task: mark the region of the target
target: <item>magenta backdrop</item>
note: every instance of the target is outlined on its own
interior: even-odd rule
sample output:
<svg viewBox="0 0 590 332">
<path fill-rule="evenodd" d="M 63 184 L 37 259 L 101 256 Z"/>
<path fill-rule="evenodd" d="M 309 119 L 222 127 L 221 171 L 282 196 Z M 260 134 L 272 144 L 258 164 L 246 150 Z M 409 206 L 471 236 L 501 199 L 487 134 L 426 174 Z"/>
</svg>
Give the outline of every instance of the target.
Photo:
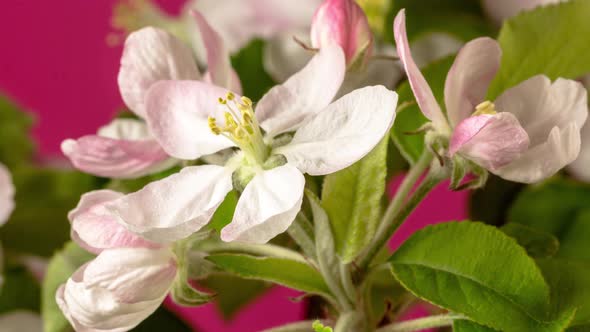
<svg viewBox="0 0 590 332">
<path fill-rule="evenodd" d="M 106 45 L 106 36 L 110 31 L 110 16 L 115 0 L 61 0 L 57 2 L 36 0 L 38 1 L 4 1 L 0 6 L 0 39 L 2 46 L 0 53 L 0 90 L 38 117 L 34 132 L 42 157 L 60 155 L 59 145 L 62 140 L 95 132 L 99 126 L 106 123 L 123 104 L 117 88 L 116 80 L 121 47 L 111 47 Z M 304 304 L 289 301 L 298 293 L 282 288 L 274 288 L 247 307 L 230 322 L 223 322 L 213 304 L 197 308 L 174 308 L 180 315 L 204 332 L 251 332 L 299 319 L 303 316 Z M 466 194 L 451 192 L 443 185 L 436 189 L 423 203 L 393 239 L 391 245 L 395 248 L 415 230 L 439 221 L 460 220 L 466 217 Z M 169 11 L 176 12 L 184 0 L 159 1 Z M 400 181 L 396 178 L 390 189 L 394 189 Z"/>
</svg>

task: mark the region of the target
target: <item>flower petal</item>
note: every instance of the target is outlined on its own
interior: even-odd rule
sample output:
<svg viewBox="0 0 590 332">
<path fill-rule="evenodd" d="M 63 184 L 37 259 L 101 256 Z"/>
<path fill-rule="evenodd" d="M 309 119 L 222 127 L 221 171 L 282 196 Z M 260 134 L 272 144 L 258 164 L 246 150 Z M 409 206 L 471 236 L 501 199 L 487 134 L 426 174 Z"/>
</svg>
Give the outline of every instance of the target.
<svg viewBox="0 0 590 332">
<path fill-rule="evenodd" d="M 255 176 L 246 187 L 237 204 L 232 222 L 222 229 L 221 234 L 222 241 L 239 241 L 257 243 L 266 243 L 277 235 L 287 230 L 295 218 L 301 207 L 305 183 L 305 179 L 301 172 L 292 165 L 287 164 L 270 170 L 263 171 Z"/>
<path fill-rule="evenodd" d="M 537 75 L 504 92 L 495 102 L 497 110 L 513 113 L 517 118 L 529 135 L 532 147 L 546 142 L 550 131 L 556 126 L 563 130 L 572 123 L 576 124 L 578 128 L 582 128 L 588 115 L 587 92 L 583 85 L 576 81 L 558 78 L 552 85 L 547 76 Z"/>
<path fill-rule="evenodd" d="M 262 128 L 271 136 L 297 129 L 306 118 L 321 111 L 331 102 L 338 91 L 343 81 L 346 69 L 344 54 L 341 48 L 334 43 L 321 49 L 304 68 L 282 84 L 274 87 L 266 94 L 262 98 L 257 105 L 255 114 Z"/>
<path fill-rule="evenodd" d="M 176 276 L 176 265 L 172 252 L 168 249 L 155 250 L 140 248 L 106 249 L 97 258 L 78 269 L 68 281 L 58 289 L 56 296 L 56 302 L 65 315 L 77 331 L 126 331 L 134 327 L 156 310 L 165 298 Z"/>
<path fill-rule="evenodd" d="M 219 86 L 226 88 L 241 94 L 241 85 L 238 76 L 233 70 L 230 61 L 230 55 L 228 50 L 219 34 L 212 28 L 200 12 L 196 11 L 190 11 L 195 20 L 199 29 L 205 47 L 207 51 L 208 74 L 212 83 Z"/>
<path fill-rule="evenodd" d="M 114 139 L 92 135 L 88 135 L 80 138 L 76 140 L 70 139 L 63 141 L 61 147 L 62 151 L 70 160 L 75 167 L 87 173 L 103 177 L 118 178 L 136 178 L 148 174 L 155 173 L 168 168 L 175 164 L 177 161 L 170 158 L 155 140 L 144 140 L 134 141 L 130 140 Z"/>
<path fill-rule="evenodd" d="M 533 183 L 538 182 L 553 175 L 562 168 L 576 159 L 580 150 L 580 129 L 576 123 L 572 123 L 564 128 L 554 127 L 551 131 L 545 143 L 534 145 L 513 162 L 503 167 L 493 171 L 493 173 L 505 179 L 512 181 L 526 183 Z"/>
<path fill-rule="evenodd" d="M 528 148 L 529 142 L 528 135 L 520 125 L 515 116 L 509 113 L 504 112 L 493 115 L 485 115 L 475 116 L 467 118 L 457 125 L 452 135 L 449 151 L 451 155 L 458 153 L 464 157 L 473 161 L 486 169 L 493 170 L 505 165 L 511 162 L 517 158 Z"/>
<path fill-rule="evenodd" d="M 303 48 L 293 40 L 294 36 L 305 43 L 309 44 L 308 29 L 288 32 L 268 40 L 264 48 L 263 59 L 263 65 L 266 72 L 277 82 L 283 82 L 303 68 L 310 60 L 313 54 L 307 50 Z"/>
<path fill-rule="evenodd" d="M 425 116 L 438 126 L 447 127 L 446 120 L 429 86 L 413 59 L 411 53 L 407 36 L 405 24 L 405 11 L 403 8 L 397 15 L 394 22 L 394 35 L 398 54 L 407 74 L 409 82 L 418 104 L 421 110 Z"/>
<path fill-rule="evenodd" d="M 146 97 L 147 109 L 147 121 L 152 133 L 166 152 L 175 157 L 182 159 L 191 160 L 234 146 L 233 142 L 221 135 L 214 135 L 208 126 L 208 117 L 217 115 L 216 111 L 221 110 L 217 99 L 226 95 L 229 90 L 206 83 L 195 81 L 162 81 L 153 85 Z"/>
<path fill-rule="evenodd" d="M 0 164 L 0 225 L 4 224 L 9 218 L 15 206 L 14 198 L 15 190 L 9 170 L 2 164 Z"/>
<path fill-rule="evenodd" d="M 106 205 L 107 209 L 114 213 L 118 221 L 131 231 L 157 243 L 170 243 L 187 237 L 200 229 L 209 222 L 213 214 L 226 195 L 232 188 L 231 170 L 220 166 L 207 165 L 201 166 L 186 167 L 179 172 L 159 181 L 153 182 L 136 192 L 125 196 Z"/>
<path fill-rule="evenodd" d="M 116 200 L 124 196 L 124 194 L 109 190 L 98 190 L 83 194 L 76 208 L 69 212 L 68 217 L 71 224 L 71 236 L 73 240 L 85 249 L 93 253 L 97 254 L 106 249 L 129 247 L 159 248 L 159 245 L 146 240 L 131 232 L 121 225 L 111 213 L 105 209 L 105 204 Z"/>
<path fill-rule="evenodd" d="M 475 107 L 485 100 L 489 84 L 495 76 L 499 68 L 502 52 L 498 43 L 493 39 L 486 37 L 481 37 L 473 40 L 466 44 L 459 52 L 446 78 L 444 92 L 447 115 L 452 126 L 455 126 L 468 117 L 475 111 Z"/>
<path fill-rule="evenodd" d="M 153 137 L 149 131 L 147 124 L 143 121 L 134 119 L 120 118 L 122 119 L 116 119 L 98 129 L 97 135 L 114 139 L 135 140 L 144 140 L 153 139 Z"/>
<path fill-rule="evenodd" d="M 351 165 L 369 153 L 389 131 L 395 119 L 395 110 L 398 98 L 396 93 L 381 86 L 374 86 L 356 90 L 346 95 L 330 105 L 323 111 L 299 128 L 290 143 L 275 150 L 276 154 L 282 154 L 302 172 L 312 175 L 323 175 L 335 172 Z"/>
<path fill-rule="evenodd" d="M 581 130 L 581 149 L 579 155 L 575 161 L 570 164 L 567 168 L 570 173 L 575 177 L 585 182 L 590 182 L 590 126 L 587 122 Z"/>
<path fill-rule="evenodd" d="M 151 27 L 147 27 L 130 34 L 125 43 L 118 78 L 119 89 L 126 105 L 140 117 L 144 117 L 146 112 L 145 107 L 145 95 L 150 87 L 159 80 L 194 80 L 199 79 L 200 75 L 191 51 L 187 46 L 167 32 Z"/>
</svg>

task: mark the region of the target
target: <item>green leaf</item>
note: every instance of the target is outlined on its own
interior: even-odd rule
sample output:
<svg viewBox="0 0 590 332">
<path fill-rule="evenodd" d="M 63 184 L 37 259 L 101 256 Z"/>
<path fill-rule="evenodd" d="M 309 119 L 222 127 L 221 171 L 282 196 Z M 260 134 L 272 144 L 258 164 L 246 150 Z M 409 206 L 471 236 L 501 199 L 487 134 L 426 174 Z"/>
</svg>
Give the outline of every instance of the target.
<svg viewBox="0 0 590 332">
<path fill-rule="evenodd" d="M 100 184 L 96 178 L 74 171 L 44 168 L 26 167 L 21 167 L 13 171 L 13 178 L 16 189 L 16 208 L 8 222 L 0 230 L 0 240 L 5 248 L 12 251 L 49 257 L 69 240 L 69 223 L 67 219 L 67 213 L 76 206 L 82 194 L 97 188 Z"/>
<path fill-rule="evenodd" d="M 537 261 L 551 289 L 552 308 L 554 312 L 561 312 L 572 309 L 576 310 L 575 316 L 571 324 L 573 326 L 590 324 L 590 263 L 574 262 L 555 259 L 545 259 Z"/>
<path fill-rule="evenodd" d="M 41 310 L 44 323 L 44 332 L 63 332 L 72 331 L 70 325 L 55 302 L 55 294 L 60 285 L 65 283 L 70 276 L 82 265 L 93 258 L 93 255 L 87 252 L 72 241 L 65 245 L 64 249 L 56 253 L 50 260 L 42 286 L 42 295 Z"/>
<path fill-rule="evenodd" d="M 178 332 L 189 332 L 194 331 L 191 327 L 174 314 L 167 310 L 162 306 L 161 306 L 151 315 L 136 327 L 131 330 L 131 332 L 151 332 L 155 331 Z"/>
<path fill-rule="evenodd" d="M 568 228 L 561 232 L 560 237 L 562 242 L 557 256 L 560 257 L 585 261 L 590 263 L 590 244 L 588 241 L 590 238 L 590 209 L 586 209 L 578 213 L 574 219 L 568 220 L 565 223 L 569 222 Z"/>
<path fill-rule="evenodd" d="M 483 188 L 472 192 L 469 199 L 469 215 L 471 219 L 481 221 L 493 225 L 501 225 L 506 222 L 507 212 L 521 190 L 525 187 L 523 184 L 513 182 L 505 180 L 495 175 L 491 175 Z"/>
<path fill-rule="evenodd" d="M 537 332 L 562 331 L 574 313 L 565 312 L 556 317 L 548 317 L 549 290 L 538 267 L 535 263 L 515 241 L 494 227 L 480 223 L 466 222 L 453 222 L 428 227 L 417 232 L 404 243 L 390 259 L 392 270 L 397 279 L 408 289 L 416 295 L 451 311 L 465 315 L 477 323 L 505 331 L 526 331 Z"/>
<path fill-rule="evenodd" d="M 537 258 L 545 258 L 554 256 L 559 249 L 559 242 L 556 237 L 551 234 L 523 225 L 515 223 L 508 223 L 500 229 L 509 236 L 515 239 L 521 246 L 525 248 L 529 256 Z"/>
<path fill-rule="evenodd" d="M 387 169 L 387 152 L 388 138 L 384 138 L 369 154 L 356 163 L 338 172 L 330 174 L 325 177 L 322 193 L 322 205 L 328 214 L 334 236 L 337 252 L 343 263 L 349 263 L 361 252 L 372 239 L 380 220 L 381 214 L 381 199 L 385 192 Z"/>
<path fill-rule="evenodd" d="M 232 190 L 226 196 L 224 200 L 217 209 L 207 227 L 214 229 L 220 233 L 221 229 L 231 222 L 237 205 L 238 197 L 236 191 Z"/>
<path fill-rule="evenodd" d="M 30 132 L 33 122 L 31 115 L 23 112 L 11 101 L 7 97 L 0 94 L 0 162 L 13 169 L 18 165 L 24 162 L 30 162 L 33 156 L 34 150 L 33 140 L 30 136 Z"/>
<path fill-rule="evenodd" d="M 210 260 L 226 271 L 246 279 L 255 279 L 268 281 L 283 285 L 292 288 L 315 294 L 330 296 L 328 288 L 319 272 L 311 266 L 301 262 L 283 258 L 267 257 L 257 257 L 249 255 L 231 254 L 215 254 L 207 257 Z"/>
<path fill-rule="evenodd" d="M 199 284 L 210 290 L 216 294 L 215 300 L 215 304 L 225 320 L 231 320 L 234 316 L 241 309 L 253 301 L 259 296 L 269 289 L 269 284 L 263 281 L 242 279 L 232 275 L 216 273 L 204 280 L 199 281 Z"/>
<path fill-rule="evenodd" d="M 490 86 L 488 97 L 491 101 L 507 89 L 537 74 L 544 74 L 553 80 L 559 77 L 570 78 L 576 78 L 590 72 L 590 45 L 586 37 L 590 34 L 590 2 L 585 0 L 574 0 L 558 4 L 541 7 L 531 11 L 526 11 L 506 21 L 501 30 L 498 40 L 503 52 L 500 70 Z M 559 24 L 547 24 L 550 22 L 562 22 Z"/>
<path fill-rule="evenodd" d="M 191 238 L 175 243 L 174 249 L 177 259 L 177 274 L 171 289 L 170 294 L 175 303 L 185 306 L 196 306 L 205 304 L 209 302 L 213 299 L 214 295 L 212 295 L 194 288 L 189 282 L 189 271 L 191 263 L 190 258 L 191 247 L 196 243 L 201 242 L 207 235 L 206 231 L 202 233 L 197 233 Z"/>
<path fill-rule="evenodd" d="M 399 314 L 401 310 L 405 309 L 405 305 L 416 299 L 413 295 L 405 290 L 397 280 L 393 277 L 388 269 L 380 269 L 372 273 L 365 282 L 364 295 L 368 302 L 368 320 L 376 324 L 380 322 L 386 317 L 394 317 Z"/>
<path fill-rule="evenodd" d="M 397 90 L 399 97 L 399 104 L 395 121 L 391 133 L 391 137 L 402 154 L 410 164 L 414 164 L 422 154 L 424 147 L 424 133 L 415 134 L 414 132 L 422 127 L 428 121 L 421 112 L 416 102 L 409 83 L 406 81 L 399 86 Z M 439 104 L 442 108 L 444 104 L 444 84 L 448 72 L 454 60 L 454 56 L 450 56 L 433 63 L 422 69 L 423 74 L 430 86 Z"/>
<path fill-rule="evenodd" d="M 476 323 L 468 320 L 455 320 L 453 323 L 453 332 L 495 332 L 496 330 Z"/>
<path fill-rule="evenodd" d="M 243 95 L 247 96 L 255 101 L 260 99 L 275 83 L 272 79 L 266 72 L 263 65 L 263 53 L 265 42 L 261 40 L 254 40 L 249 44 L 240 50 L 237 54 L 232 57 L 232 64 L 238 75 L 243 83 Z"/>
<path fill-rule="evenodd" d="M 24 266 L 18 265 L 8 267 L 2 276 L 3 278 L 2 287 L 0 291 L 0 314 L 16 310 L 28 310 L 36 312 L 39 312 L 40 308 L 40 304 L 41 292 L 39 283 Z"/>
</svg>

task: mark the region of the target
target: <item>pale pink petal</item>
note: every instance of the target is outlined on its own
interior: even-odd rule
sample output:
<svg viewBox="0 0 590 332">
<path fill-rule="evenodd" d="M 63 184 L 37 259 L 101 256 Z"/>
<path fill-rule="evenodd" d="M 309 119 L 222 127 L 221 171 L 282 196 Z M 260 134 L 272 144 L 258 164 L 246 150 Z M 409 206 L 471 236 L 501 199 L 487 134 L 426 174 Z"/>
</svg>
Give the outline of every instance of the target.
<svg viewBox="0 0 590 332">
<path fill-rule="evenodd" d="M 118 79 L 119 88 L 123 99 L 127 106 L 140 117 L 144 117 L 146 112 L 145 95 L 150 87 L 155 83 L 161 80 L 192 80 L 199 79 L 200 75 L 191 51 L 187 46 L 167 32 L 151 27 L 147 27 L 130 34 L 125 43 Z"/>
<path fill-rule="evenodd" d="M 0 225 L 4 224 L 9 218 L 15 206 L 14 198 L 15 190 L 9 170 L 5 166 L 0 163 Z"/>
<path fill-rule="evenodd" d="M 108 124 L 99 128 L 97 132 L 99 136 L 115 139 L 132 140 L 148 140 L 153 138 L 145 121 L 141 120 L 126 118 L 116 118 Z"/>
<path fill-rule="evenodd" d="M 172 252 L 168 249 L 155 250 L 140 248 L 106 249 L 97 258 L 79 268 L 66 283 L 59 288 L 56 294 L 56 302 L 66 317 L 77 331 L 127 331 L 136 326 L 155 311 L 160 305 L 169 291 L 176 276 L 176 263 Z"/>
<path fill-rule="evenodd" d="M 373 36 L 366 16 L 361 7 L 354 0 L 326 0 L 317 10 L 314 16 L 311 27 L 311 36 L 312 46 L 318 48 L 334 43 L 340 46 L 343 50 L 345 54 L 347 65 L 351 65 L 357 61 L 364 55 L 364 61 L 370 57 L 372 50 Z"/>
<path fill-rule="evenodd" d="M 581 83 L 561 78 L 552 83 L 546 76 L 537 75 L 504 92 L 495 102 L 496 109 L 514 114 L 529 135 L 532 147 L 546 142 L 550 131 L 556 126 L 562 130 L 574 122 L 578 128 L 582 128 L 588 115 L 587 96 L 587 91 Z"/>
<path fill-rule="evenodd" d="M 113 178 L 135 178 L 164 170 L 174 165 L 177 161 L 171 159 L 155 140 L 141 140 L 135 141 L 118 139 L 114 139 L 92 135 L 79 138 L 78 140 L 68 139 L 63 142 L 61 146 L 62 151 L 70 160 L 74 166 L 78 169 L 91 174 L 99 176 Z"/>
<path fill-rule="evenodd" d="M 446 78 L 444 92 L 447 115 L 452 126 L 455 126 L 468 117 L 475 111 L 475 107 L 485 100 L 489 84 L 495 76 L 499 68 L 502 52 L 498 43 L 493 39 L 486 37 L 481 37 L 473 40 L 466 44 L 459 52 Z"/>
<path fill-rule="evenodd" d="M 533 183 L 541 181 L 555 174 L 562 168 L 576 159 L 580 150 L 580 129 L 576 123 L 571 123 L 564 128 L 555 127 L 551 130 L 546 141 L 543 143 L 533 146 L 513 162 L 492 172 L 505 179 L 512 181 L 526 183 Z"/>
<path fill-rule="evenodd" d="M 297 129 L 307 118 L 321 111 L 331 102 L 338 91 L 343 81 L 346 69 L 344 54 L 341 48 L 334 43 L 321 49 L 303 69 L 291 77 L 283 84 L 273 87 L 258 103 L 255 114 L 262 128 L 271 136 Z"/>
<path fill-rule="evenodd" d="M 581 149 L 579 155 L 576 160 L 569 165 L 567 169 L 573 176 L 585 182 L 590 183 L 590 126 L 587 122 L 581 130 Z"/>
<path fill-rule="evenodd" d="M 335 172 L 351 165 L 369 153 L 389 131 L 394 121 L 398 97 L 396 93 L 381 86 L 373 86 L 356 90 L 339 99 L 300 127 L 289 144 L 274 150 L 278 154 L 283 154 L 291 164 L 295 165 L 300 171 L 313 175 L 323 175 Z"/>
<path fill-rule="evenodd" d="M 301 207 L 305 183 L 305 179 L 301 172 L 294 166 L 287 164 L 270 170 L 262 171 L 249 182 L 239 199 L 232 222 L 221 230 L 221 237 L 223 241 L 237 241 L 257 243 L 266 243 L 277 235 L 286 231 L 295 218 Z"/>
<path fill-rule="evenodd" d="M 517 158 L 528 148 L 529 142 L 528 135 L 520 125 L 517 119 L 510 113 L 503 112 L 493 115 L 482 115 L 470 117 L 460 122 L 454 130 L 450 145 L 449 152 L 452 155 L 457 153 L 483 167 L 490 170 L 494 170 L 511 162 Z"/>
<path fill-rule="evenodd" d="M 82 247 L 91 252 L 97 254 L 106 249 L 129 247 L 135 247 L 158 248 L 159 245 L 144 239 L 126 229 L 123 225 L 119 224 L 114 216 L 109 211 L 105 209 L 105 204 L 111 202 L 124 196 L 124 194 L 109 190 L 98 190 L 83 194 L 76 208 L 69 212 L 68 217 L 71 224 L 71 238 Z"/>
<path fill-rule="evenodd" d="M 208 223 L 215 211 L 226 195 L 232 188 L 232 181 L 231 170 L 220 166 L 207 165 L 186 167 L 179 172 L 161 180 L 149 184 L 139 191 L 125 196 L 106 205 L 107 209 L 113 212 L 119 222 L 131 231 L 157 243 L 170 243 L 187 237 L 200 229 Z"/>
<path fill-rule="evenodd" d="M 177 158 L 191 160 L 234 146 L 233 142 L 221 135 L 214 135 L 208 125 L 208 116 L 216 116 L 222 110 L 218 102 L 218 98 L 225 97 L 229 90 L 206 83 L 195 81 L 162 81 L 153 85 L 146 97 L 147 109 L 147 121 L 152 133 L 164 150 L 169 154 Z"/>
<path fill-rule="evenodd" d="M 416 100 L 421 110 L 425 116 L 438 126 L 445 128 L 447 127 L 447 122 L 427 82 L 414 61 L 412 57 L 406 32 L 405 15 L 405 10 L 402 9 L 397 15 L 394 22 L 394 35 L 398 54 L 403 65 Z"/>
<path fill-rule="evenodd" d="M 229 89 L 237 93 L 241 94 L 241 85 L 238 76 L 233 70 L 230 61 L 230 55 L 228 50 L 219 34 L 212 28 L 200 12 L 196 11 L 191 12 L 195 20 L 199 29 L 205 47 L 207 51 L 207 55 L 208 75 L 211 82 L 215 85 Z"/>
</svg>

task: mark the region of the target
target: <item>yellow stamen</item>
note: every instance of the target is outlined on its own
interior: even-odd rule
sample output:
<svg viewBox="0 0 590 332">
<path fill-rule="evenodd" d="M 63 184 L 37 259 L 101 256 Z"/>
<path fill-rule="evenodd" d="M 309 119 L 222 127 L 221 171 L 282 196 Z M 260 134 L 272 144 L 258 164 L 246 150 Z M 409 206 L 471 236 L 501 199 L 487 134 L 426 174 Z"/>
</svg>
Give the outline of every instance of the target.
<svg viewBox="0 0 590 332">
<path fill-rule="evenodd" d="M 472 116 L 484 115 L 485 114 L 492 115 L 497 113 L 496 109 L 495 108 L 495 104 L 490 101 L 484 101 L 475 107 L 475 111 Z"/>
</svg>

